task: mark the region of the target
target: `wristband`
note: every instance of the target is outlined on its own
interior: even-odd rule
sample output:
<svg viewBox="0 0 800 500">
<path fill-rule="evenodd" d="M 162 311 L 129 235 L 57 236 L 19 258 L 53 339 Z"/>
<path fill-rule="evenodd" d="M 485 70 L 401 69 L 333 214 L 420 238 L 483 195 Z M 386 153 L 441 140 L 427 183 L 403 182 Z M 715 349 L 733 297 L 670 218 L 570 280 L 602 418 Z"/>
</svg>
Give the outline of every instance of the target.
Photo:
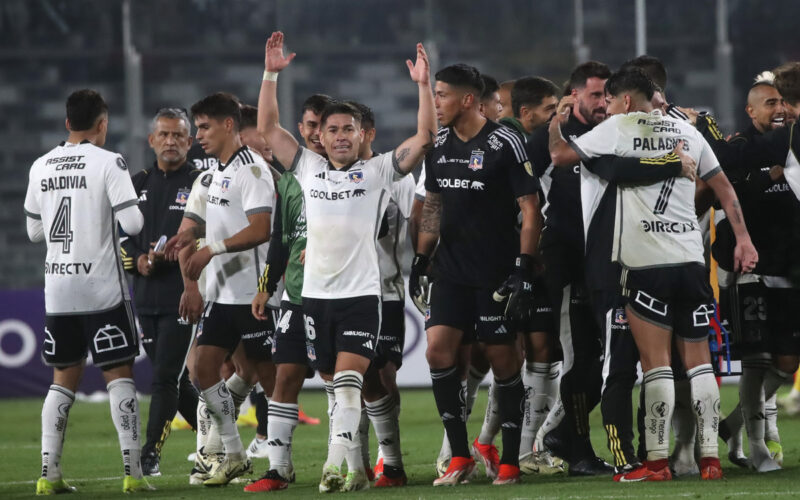
<svg viewBox="0 0 800 500">
<path fill-rule="evenodd" d="M 271 71 L 265 70 L 263 74 L 262 80 L 267 81 L 276 82 L 278 78 L 278 72 L 273 72 Z"/>
<path fill-rule="evenodd" d="M 220 240 L 207 244 L 212 256 L 225 253 L 227 252 L 227 249 L 224 240 Z"/>
</svg>

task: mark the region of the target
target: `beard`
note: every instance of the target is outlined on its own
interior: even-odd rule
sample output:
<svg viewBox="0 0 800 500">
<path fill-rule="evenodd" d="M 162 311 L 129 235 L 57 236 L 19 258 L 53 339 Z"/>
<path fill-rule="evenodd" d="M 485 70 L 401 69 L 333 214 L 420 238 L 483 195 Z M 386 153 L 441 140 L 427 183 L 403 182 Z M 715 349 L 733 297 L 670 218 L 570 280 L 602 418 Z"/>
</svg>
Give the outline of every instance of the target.
<svg viewBox="0 0 800 500">
<path fill-rule="evenodd" d="M 586 120 L 589 125 L 595 126 L 603 121 L 606 117 L 606 112 L 605 108 L 598 107 L 593 110 L 586 106 L 581 102 L 579 104 L 579 111 L 581 115 Z M 602 113 L 602 117 L 596 115 L 595 113 Z"/>
</svg>

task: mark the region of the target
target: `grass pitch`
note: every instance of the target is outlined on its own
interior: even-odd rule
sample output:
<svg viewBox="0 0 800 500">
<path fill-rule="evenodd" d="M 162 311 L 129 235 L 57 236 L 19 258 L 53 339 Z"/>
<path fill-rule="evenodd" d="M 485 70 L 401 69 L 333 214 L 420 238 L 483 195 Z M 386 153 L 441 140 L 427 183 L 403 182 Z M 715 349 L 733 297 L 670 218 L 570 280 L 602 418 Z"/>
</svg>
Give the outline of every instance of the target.
<svg viewBox="0 0 800 500">
<path fill-rule="evenodd" d="M 523 484 L 515 486 L 493 487 L 480 469 L 480 475 L 472 484 L 446 489 L 432 487 L 431 483 L 435 477 L 434 464 L 442 438 L 442 428 L 430 390 L 404 390 L 403 395 L 401 425 L 403 453 L 410 484 L 404 488 L 367 491 L 349 494 L 363 498 L 446 498 L 471 499 L 512 498 L 516 499 L 553 498 L 585 499 L 712 498 L 800 498 L 800 421 L 781 414 L 779 420 L 785 457 L 784 470 L 766 475 L 757 475 L 738 468 L 727 461 L 725 443 L 719 443 L 726 478 L 721 481 L 705 482 L 692 478 L 663 483 L 618 484 L 607 478 L 576 479 L 563 476 L 525 476 Z M 79 490 L 69 498 L 117 498 L 121 496 L 121 460 L 115 431 L 111 422 L 107 403 L 77 402 L 71 410 L 62 466 L 66 479 Z M 0 400 L 0 499 L 33 497 L 40 467 L 40 423 L 41 399 Z M 319 426 L 298 426 L 294 441 L 294 461 L 298 481 L 286 491 L 260 494 L 291 498 L 321 497 L 317 487 L 326 451 L 327 438 L 326 399 L 323 391 L 309 390 L 301 393 L 301 403 L 306 413 L 323 419 Z M 162 477 L 150 478 L 157 491 L 139 494 L 148 498 L 231 498 L 257 495 L 244 493 L 240 483 L 217 489 L 188 485 L 188 474 L 192 464 L 185 459 L 194 449 L 195 437 L 192 431 L 174 431 L 164 447 L 161 465 Z M 592 415 L 592 440 L 599 455 L 610 461 L 598 409 Z M 485 388 L 480 394 L 469 428 L 472 438 L 477 435 L 486 398 Z M 737 400 L 736 387 L 724 386 L 722 390 L 723 411 L 730 411 Z M 265 458 L 254 461 L 255 477 L 261 474 L 269 463 Z M 255 433 L 254 429 L 239 427 L 245 447 Z M 142 401 L 142 415 L 147 415 L 148 401 Z M 372 455 L 374 461 L 376 442 L 372 435 Z"/>
</svg>

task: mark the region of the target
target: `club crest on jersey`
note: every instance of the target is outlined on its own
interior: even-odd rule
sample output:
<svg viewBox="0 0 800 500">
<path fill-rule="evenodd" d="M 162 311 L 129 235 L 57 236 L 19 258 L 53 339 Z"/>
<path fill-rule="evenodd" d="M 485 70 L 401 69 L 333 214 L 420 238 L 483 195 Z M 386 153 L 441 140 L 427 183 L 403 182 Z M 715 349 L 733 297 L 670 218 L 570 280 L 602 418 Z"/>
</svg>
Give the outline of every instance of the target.
<svg viewBox="0 0 800 500">
<path fill-rule="evenodd" d="M 468 166 L 469 169 L 475 171 L 483 169 L 483 163 L 484 151 L 479 150 L 472 151 Z"/>
<path fill-rule="evenodd" d="M 617 308 L 614 314 L 614 322 L 619 325 L 627 325 L 628 323 L 627 317 L 624 309 L 622 308 Z"/>
<path fill-rule="evenodd" d="M 187 188 L 182 188 L 177 191 L 176 199 L 175 202 L 181 205 L 185 205 L 187 203 L 190 192 L 191 191 Z"/>
<path fill-rule="evenodd" d="M 230 178 L 224 178 L 221 183 L 221 190 L 223 193 L 228 191 L 231 182 Z"/>
<path fill-rule="evenodd" d="M 351 171 L 353 172 L 348 172 L 348 178 L 351 182 L 358 183 L 362 182 L 364 179 L 364 175 L 363 171 Z"/>
</svg>

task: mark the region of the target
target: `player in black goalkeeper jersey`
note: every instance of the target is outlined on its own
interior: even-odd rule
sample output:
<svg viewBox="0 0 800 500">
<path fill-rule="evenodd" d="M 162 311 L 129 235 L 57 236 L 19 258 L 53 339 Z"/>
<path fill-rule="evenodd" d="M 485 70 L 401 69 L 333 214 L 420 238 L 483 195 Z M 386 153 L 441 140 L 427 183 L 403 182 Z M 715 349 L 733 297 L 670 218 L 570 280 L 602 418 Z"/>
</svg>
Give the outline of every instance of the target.
<svg viewBox="0 0 800 500">
<path fill-rule="evenodd" d="M 419 277 L 427 267 L 427 260 L 439 240 L 433 267 L 436 278 L 431 290 L 430 305 L 426 318 L 428 343 L 427 358 L 431 368 L 434 394 L 453 451 L 449 469 L 433 485 L 454 485 L 466 478 L 475 466 L 467 445 L 465 394 L 456 363 L 461 342 L 473 336 L 484 345 L 494 373 L 503 438 L 503 453 L 495 485 L 519 482 L 518 454 L 521 420 L 520 402 L 524 396 L 520 372 L 521 359 L 516 349 L 516 326 L 506 319 L 506 314 L 517 317 L 528 311 L 532 294 L 533 256 L 539 236 L 538 183 L 519 137 L 508 129 L 483 117 L 478 108 L 483 86 L 479 72 L 473 67 L 460 64 L 441 69 L 436 75 L 435 102 L 440 128 L 433 149 L 426 156 L 426 198 L 411 279 L 412 295 L 419 295 Z M 505 283 L 512 290 L 507 301 L 493 301 L 493 292 Z M 523 217 L 521 234 L 514 229 L 519 209 Z"/>
</svg>

